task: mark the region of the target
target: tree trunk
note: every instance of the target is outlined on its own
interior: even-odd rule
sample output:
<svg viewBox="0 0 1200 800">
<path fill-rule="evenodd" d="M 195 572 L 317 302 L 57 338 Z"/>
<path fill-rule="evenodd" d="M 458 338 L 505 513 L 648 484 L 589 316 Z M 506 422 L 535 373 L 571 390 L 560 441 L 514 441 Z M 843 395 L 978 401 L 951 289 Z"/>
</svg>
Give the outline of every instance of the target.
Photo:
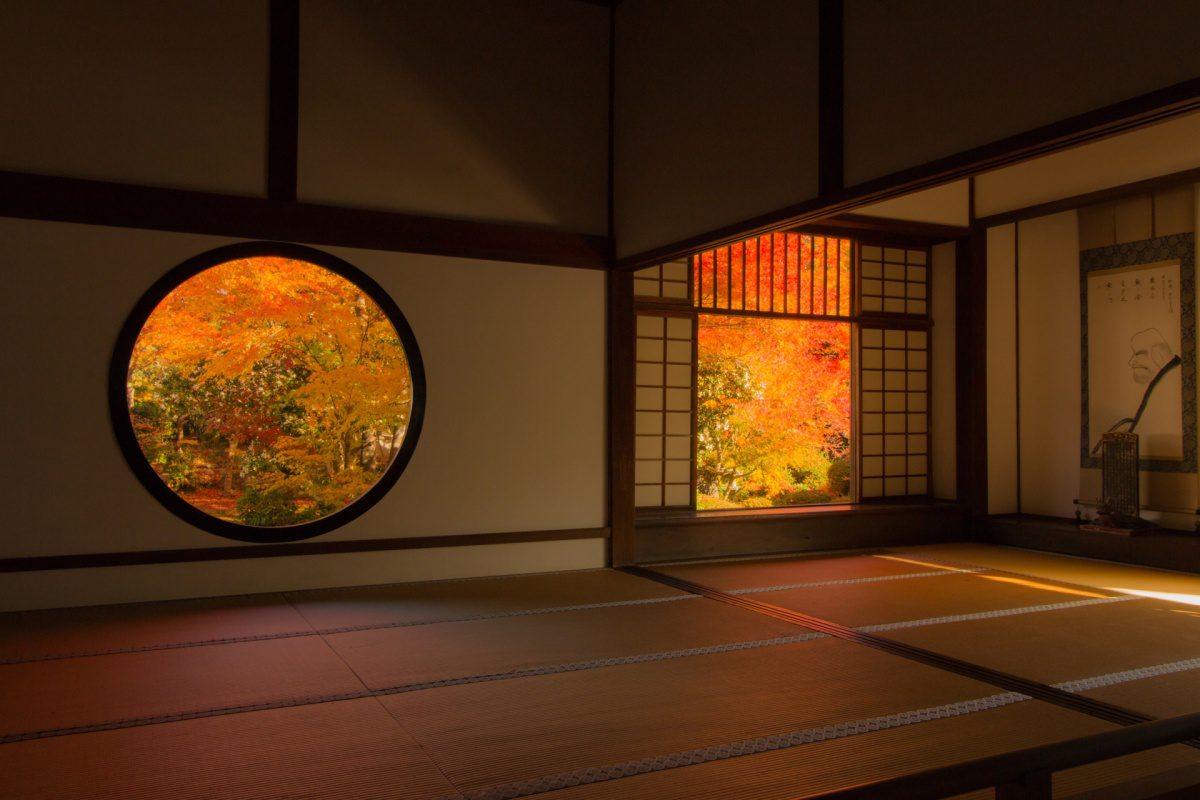
<svg viewBox="0 0 1200 800">
<path fill-rule="evenodd" d="M 368 467 L 368 453 L 370 450 L 370 443 L 374 434 L 374 429 L 364 428 L 361 433 L 361 442 L 359 446 L 359 468 L 365 471 Z"/>
<path fill-rule="evenodd" d="M 224 479 L 224 490 L 228 495 L 233 493 L 234 476 L 237 468 L 238 441 L 236 437 L 231 437 L 229 440 L 227 467 Z"/>
<path fill-rule="evenodd" d="M 400 436 L 401 426 L 396 426 L 392 428 L 387 455 L 387 459 L 389 463 L 396 453 L 398 441 Z"/>
</svg>

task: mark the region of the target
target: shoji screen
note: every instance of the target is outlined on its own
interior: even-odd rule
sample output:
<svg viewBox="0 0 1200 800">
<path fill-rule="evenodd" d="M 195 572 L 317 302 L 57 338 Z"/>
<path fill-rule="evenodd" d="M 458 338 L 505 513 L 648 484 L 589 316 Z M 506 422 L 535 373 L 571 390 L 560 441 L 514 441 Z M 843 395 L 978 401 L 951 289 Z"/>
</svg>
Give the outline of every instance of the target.
<svg viewBox="0 0 1200 800">
<path fill-rule="evenodd" d="M 929 494 L 929 382 L 930 346 L 928 306 L 928 250 L 921 248 L 886 247 L 863 244 L 860 249 L 861 300 L 862 321 L 859 333 L 859 454 L 860 496 L 864 499 Z"/>
<path fill-rule="evenodd" d="M 636 319 L 636 383 L 635 502 L 638 507 L 673 507 L 688 506 L 692 503 L 693 403 L 692 378 L 695 341 L 692 318 L 638 312 Z M 686 272 L 683 288 L 686 296 Z"/>
</svg>

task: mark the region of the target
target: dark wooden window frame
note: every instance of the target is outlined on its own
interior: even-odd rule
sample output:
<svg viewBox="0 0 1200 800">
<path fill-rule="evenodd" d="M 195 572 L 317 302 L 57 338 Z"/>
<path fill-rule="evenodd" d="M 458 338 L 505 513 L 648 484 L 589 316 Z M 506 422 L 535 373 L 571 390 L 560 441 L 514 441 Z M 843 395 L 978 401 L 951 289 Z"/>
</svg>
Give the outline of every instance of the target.
<svg viewBox="0 0 1200 800">
<path fill-rule="evenodd" d="M 764 509 L 731 509 L 718 512 L 697 510 L 695 506 L 697 439 L 696 401 L 698 354 L 698 322 L 700 314 L 843 322 L 851 325 L 851 445 L 853 469 L 851 486 L 853 499 L 850 503 L 819 504 L 773 508 L 768 510 L 776 521 L 780 514 L 804 515 L 848 507 L 932 501 L 932 485 L 921 495 L 863 498 L 861 491 L 861 410 L 859 406 L 859 367 L 856 356 L 861 328 L 865 326 L 887 330 L 920 330 L 931 333 L 930 292 L 932 285 L 932 249 L 930 244 L 902 236 L 894 237 L 867 233 L 862 236 L 823 228 L 801 228 L 777 232 L 847 242 L 850 248 L 850 283 L 839 291 L 849 291 L 849 313 L 835 315 L 777 311 L 745 310 L 732 308 L 731 291 L 726 291 L 724 308 L 717 305 L 718 295 L 714 288 L 711 305 L 699 305 L 695 276 L 705 268 L 696 262 L 706 250 L 688 255 L 688 294 L 686 298 L 633 296 L 634 320 L 637 313 L 667 317 L 684 317 L 693 319 L 691 467 L 691 504 L 687 506 L 642 507 L 634 509 L 635 523 L 684 517 L 734 519 L 739 517 L 754 518 L 763 516 Z M 924 250 L 926 257 L 926 310 L 923 315 L 900 312 L 863 312 L 861 308 L 861 250 L 863 246 Z M 927 339 L 926 394 L 928 399 L 932 356 L 932 337 Z M 927 399 L 926 441 L 931 440 L 933 424 Z M 932 476 L 933 460 L 928 444 L 925 452 L 927 475 Z M 715 252 L 712 271 L 715 284 L 718 272 Z M 727 262 L 730 281 L 733 273 L 731 254 Z M 826 254 L 824 268 L 827 276 L 830 265 Z M 809 288 L 815 291 L 815 281 L 810 279 Z M 797 278 L 797 293 L 804 284 Z M 733 242 L 722 246 L 732 250 Z M 843 307 L 839 294 L 838 309 Z M 811 297 L 808 308 L 814 308 Z"/>
</svg>

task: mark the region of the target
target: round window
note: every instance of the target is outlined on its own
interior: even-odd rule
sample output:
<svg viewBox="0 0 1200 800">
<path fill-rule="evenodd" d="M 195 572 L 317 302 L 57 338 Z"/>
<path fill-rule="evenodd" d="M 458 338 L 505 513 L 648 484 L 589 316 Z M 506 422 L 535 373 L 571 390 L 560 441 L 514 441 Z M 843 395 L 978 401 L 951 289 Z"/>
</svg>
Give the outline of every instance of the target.
<svg viewBox="0 0 1200 800">
<path fill-rule="evenodd" d="M 373 280 L 344 261 L 303 246 L 255 242 L 220 248 L 184 262 L 151 287 L 132 313 L 118 342 L 110 378 L 110 408 L 118 438 L 132 467 L 147 488 L 172 511 L 208 531 L 243 541 L 278 542 L 307 538 L 332 529 L 361 514 L 391 487 L 409 460 L 420 431 L 424 401 L 424 375 L 415 339 L 400 310 Z"/>
</svg>

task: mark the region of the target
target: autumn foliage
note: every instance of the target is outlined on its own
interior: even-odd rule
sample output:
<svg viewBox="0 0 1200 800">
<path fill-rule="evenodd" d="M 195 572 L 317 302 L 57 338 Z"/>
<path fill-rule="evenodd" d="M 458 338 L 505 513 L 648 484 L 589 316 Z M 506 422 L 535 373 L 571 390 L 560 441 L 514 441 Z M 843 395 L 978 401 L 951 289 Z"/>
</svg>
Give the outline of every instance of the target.
<svg viewBox="0 0 1200 800">
<path fill-rule="evenodd" d="M 191 504 L 216 517 L 256 526 L 292 525 L 326 516 L 354 501 L 372 486 L 391 462 L 405 437 L 412 401 L 411 375 L 400 338 L 384 311 L 360 289 L 340 274 L 303 261 L 272 256 L 229 261 L 192 276 L 167 295 L 148 318 L 133 348 L 126 387 L 130 416 L 142 451 L 164 482 Z"/>
<path fill-rule="evenodd" d="M 704 314 L 699 315 L 697 382 L 697 507 L 716 508 L 826 503 L 847 500 L 850 492 L 850 324 L 841 322 Z"/>
</svg>

